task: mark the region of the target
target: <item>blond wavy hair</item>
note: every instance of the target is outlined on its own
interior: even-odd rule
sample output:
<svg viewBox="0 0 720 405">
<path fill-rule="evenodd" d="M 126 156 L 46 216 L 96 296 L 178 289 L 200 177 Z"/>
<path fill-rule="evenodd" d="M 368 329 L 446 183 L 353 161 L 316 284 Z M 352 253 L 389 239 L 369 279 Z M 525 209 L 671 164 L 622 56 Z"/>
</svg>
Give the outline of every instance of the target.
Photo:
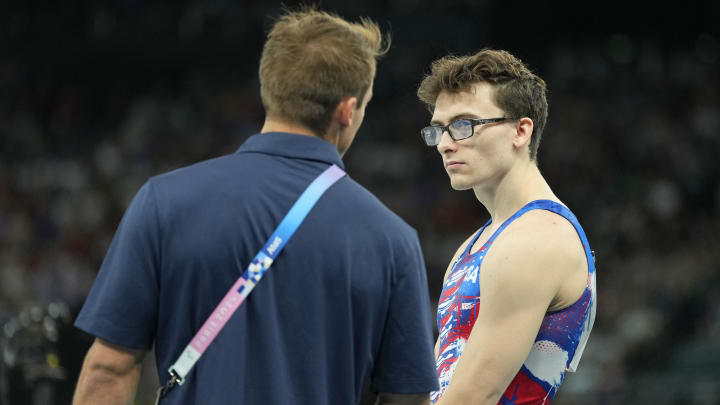
<svg viewBox="0 0 720 405">
<path fill-rule="evenodd" d="M 322 136 L 327 132 L 333 112 L 343 97 L 354 96 L 358 98 L 358 109 L 375 76 L 377 59 L 388 51 L 390 43 L 389 35 L 384 37 L 376 23 L 366 18 L 357 23 L 349 22 L 334 14 L 316 10 L 310 6 L 295 11 L 287 10 L 276 20 L 269 33 L 263 49 L 259 71 L 262 102 L 269 118 L 277 118 L 301 124 Z"/>
</svg>

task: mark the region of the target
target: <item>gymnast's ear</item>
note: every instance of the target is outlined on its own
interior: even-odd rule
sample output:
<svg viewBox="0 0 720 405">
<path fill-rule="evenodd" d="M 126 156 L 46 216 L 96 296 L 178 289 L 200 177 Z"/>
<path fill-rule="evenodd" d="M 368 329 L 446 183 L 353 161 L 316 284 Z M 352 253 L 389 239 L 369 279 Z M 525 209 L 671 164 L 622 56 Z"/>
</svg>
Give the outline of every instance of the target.
<svg viewBox="0 0 720 405">
<path fill-rule="evenodd" d="M 515 148 L 521 148 L 526 145 L 529 145 L 530 141 L 533 131 L 534 125 L 532 119 L 526 117 L 518 119 L 515 125 L 516 132 L 513 136 L 512 141 Z"/>
</svg>

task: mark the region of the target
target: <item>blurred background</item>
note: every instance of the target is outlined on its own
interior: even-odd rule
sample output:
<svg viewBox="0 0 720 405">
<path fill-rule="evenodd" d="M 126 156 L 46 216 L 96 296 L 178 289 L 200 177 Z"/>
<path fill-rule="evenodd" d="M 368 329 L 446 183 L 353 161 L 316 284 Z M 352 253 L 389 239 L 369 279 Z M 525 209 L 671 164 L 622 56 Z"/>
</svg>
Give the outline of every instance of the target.
<svg viewBox="0 0 720 405">
<path fill-rule="evenodd" d="M 558 196 L 579 216 L 598 258 L 599 315 L 578 373 L 568 375 L 553 404 L 720 404 L 720 43 L 718 2 L 685 2 L 668 7 L 604 2 L 557 3 L 544 0 L 527 4 L 489 0 L 402 0 L 350 2 L 318 1 L 320 7 L 351 19 L 368 15 L 394 34 L 392 50 L 380 63 L 371 104 L 364 125 L 345 159 L 348 173 L 418 230 L 425 254 L 432 304 L 436 305 L 445 268 L 458 245 L 489 218 L 471 192 L 452 192 L 436 150 L 423 146 L 418 132 L 431 118 L 414 94 L 431 61 L 448 53 L 465 54 L 487 47 L 507 49 L 528 64 L 549 86 L 550 117 L 539 151 L 539 167 Z M 192 0 L 167 3 L 140 0 L 30 1 L 0 4 L 0 344 L 0 404 L 69 404 L 82 360 L 93 338 L 70 326 L 86 296 L 121 217 L 132 196 L 150 176 L 219 155 L 233 153 L 246 138 L 259 130 L 264 119 L 256 71 L 265 33 L 280 9 L 279 3 L 258 1 Z M 150 404 L 157 376 L 151 367 L 145 372 L 136 404 Z"/>
</svg>

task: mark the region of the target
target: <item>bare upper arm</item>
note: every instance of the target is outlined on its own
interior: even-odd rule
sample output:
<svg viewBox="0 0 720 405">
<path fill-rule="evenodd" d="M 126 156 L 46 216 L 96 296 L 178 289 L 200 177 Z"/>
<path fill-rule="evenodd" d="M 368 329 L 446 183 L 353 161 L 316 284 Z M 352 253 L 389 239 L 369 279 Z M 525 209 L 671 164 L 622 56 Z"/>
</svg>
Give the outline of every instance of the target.
<svg viewBox="0 0 720 405">
<path fill-rule="evenodd" d="M 486 255 L 480 273 L 480 290 L 482 306 L 498 317 L 502 317 L 513 311 L 528 306 L 540 306 L 542 313 L 559 308 L 552 308 L 553 303 L 570 299 L 574 302 L 582 294 L 587 280 L 587 262 L 582 244 L 573 226 L 566 219 L 550 211 L 538 210 L 527 213 L 508 226 L 496 241 Z"/>
<path fill-rule="evenodd" d="M 430 405 L 429 394 L 405 394 L 383 393 L 379 393 L 376 405 Z"/>
<path fill-rule="evenodd" d="M 98 369 L 102 369 L 112 374 L 119 375 L 124 375 L 129 373 L 140 367 L 146 352 L 141 350 L 131 349 L 116 345 L 97 337 L 89 350 L 85 361 L 87 367 Z"/>
<path fill-rule="evenodd" d="M 81 371 L 73 398 L 73 405 L 99 404 L 99 403 L 111 405 L 130 404 L 134 398 L 142 367 L 142 360 L 146 351 L 130 349 L 115 345 L 97 337 L 88 352 Z"/>
</svg>

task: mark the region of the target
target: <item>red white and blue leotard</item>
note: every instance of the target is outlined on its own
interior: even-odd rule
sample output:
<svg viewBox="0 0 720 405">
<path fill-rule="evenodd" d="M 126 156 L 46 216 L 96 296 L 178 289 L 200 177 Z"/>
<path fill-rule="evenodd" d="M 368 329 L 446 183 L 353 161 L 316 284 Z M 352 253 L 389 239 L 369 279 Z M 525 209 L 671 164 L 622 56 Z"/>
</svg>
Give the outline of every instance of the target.
<svg viewBox="0 0 720 405">
<path fill-rule="evenodd" d="M 502 396 L 498 404 L 505 405 L 519 405 L 550 404 L 567 371 L 575 371 L 593 325 L 596 305 L 596 290 L 594 258 L 585 234 L 574 214 L 565 206 L 549 200 L 537 200 L 529 203 L 504 222 L 482 247 L 471 255 L 470 250 L 484 229 L 489 225 L 490 221 L 478 232 L 452 267 L 443 287 L 438 307 L 437 319 L 440 341 L 437 363 L 440 389 L 430 395 L 433 403 L 439 399 L 450 384 L 457 360 L 461 355 L 477 317 L 481 298 L 480 294 L 479 275 L 484 257 L 498 235 L 514 220 L 530 210 L 541 209 L 553 212 L 565 218 L 574 226 L 583 245 L 588 263 L 588 281 L 582 296 L 568 308 L 546 314 L 532 348 L 523 365 Z"/>
</svg>

